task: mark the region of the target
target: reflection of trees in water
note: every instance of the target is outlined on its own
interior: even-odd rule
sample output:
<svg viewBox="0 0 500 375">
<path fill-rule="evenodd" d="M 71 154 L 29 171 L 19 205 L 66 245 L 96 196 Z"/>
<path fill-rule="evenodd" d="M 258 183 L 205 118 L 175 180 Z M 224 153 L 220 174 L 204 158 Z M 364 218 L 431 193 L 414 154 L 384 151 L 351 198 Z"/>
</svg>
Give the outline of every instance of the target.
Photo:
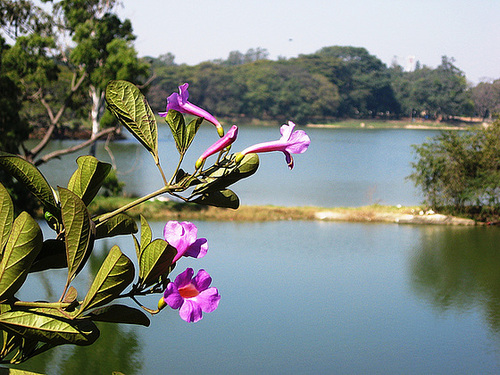
<svg viewBox="0 0 500 375">
<path fill-rule="evenodd" d="M 141 374 L 143 360 L 141 350 L 140 341 L 133 327 L 110 323 L 97 323 L 100 333 L 100 337 L 95 343 L 87 347 L 72 346 L 68 345 L 58 347 L 31 359 L 18 367 L 22 369 L 39 373 L 56 374 L 111 374 L 116 371 L 129 375 Z M 111 242 L 103 240 L 99 249 L 95 249 L 88 263 L 87 273 L 95 276 L 108 253 L 106 249 L 111 249 Z M 90 284 L 90 278 L 79 283 L 78 289 L 80 298 L 83 298 Z M 47 283 L 46 287 L 55 288 L 58 286 Z M 86 274 L 82 271 L 81 276 Z"/>
<path fill-rule="evenodd" d="M 431 302 L 434 307 L 442 311 L 451 310 L 466 310 L 478 307 L 484 310 L 486 320 L 494 331 L 500 332 L 500 231 L 496 228 L 484 228 L 430 227 L 423 230 L 421 241 L 415 246 L 411 264 L 412 286 L 419 296 Z"/>
<path fill-rule="evenodd" d="M 88 347 L 74 347 L 70 355 L 67 356 L 60 362 L 58 374 L 112 374 L 114 370 L 128 375 L 136 374 L 140 374 L 142 365 L 139 342 L 136 333 L 131 330 L 128 331 L 115 324 L 105 323 L 98 325 L 102 335 L 94 344 Z"/>
<path fill-rule="evenodd" d="M 92 345 L 87 347 L 69 346 L 61 346 L 29 360 L 18 367 L 22 369 L 39 373 L 56 374 L 111 374 L 116 371 L 129 375 L 137 374 L 141 374 L 142 364 L 142 358 L 140 343 L 136 333 L 131 329 L 123 329 L 123 327 L 116 324 L 104 323 L 98 324 L 101 334 L 98 340 Z"/>
</svg>

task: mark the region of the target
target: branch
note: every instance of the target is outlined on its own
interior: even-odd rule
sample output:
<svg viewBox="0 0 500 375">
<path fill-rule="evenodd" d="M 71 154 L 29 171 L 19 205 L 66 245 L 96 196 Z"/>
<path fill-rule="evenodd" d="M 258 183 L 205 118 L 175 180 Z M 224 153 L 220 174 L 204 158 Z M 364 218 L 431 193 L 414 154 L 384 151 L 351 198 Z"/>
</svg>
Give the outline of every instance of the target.
<svg viewBox="0 0 500 375">
<path fill-rule="evenodd" d="M 100 138 L 112 133 L 116 132 L 119 128 L 107 128 L 97 133 L 92 137 L 86 141 L 74 146 L 65 149 L 57 150 L 51 153 L 45 155 L 39 159 L 34 163 L 36 167 L 43 164 L 52 159 L 75 152 L 84 148 L 96 142 Z"/>
<path fill-rule="evenodd" d="M 140 85 L 135 85 L 140 89 L 142 89 L 150 85 L 153 80 L 157 77 L 157 75 L 153 70 L 153 73 L 151 77 L 149 78 L 148 79 L 144 84 Z"/>
<path fill-rule="evenodd" d="M 54 115 L 49 105 L 42 96 L 41 90 L 40 93 L 40 103 L 45 107 L 47 112 L 50 119 L 50 124 L 44 136 L 40 142 L 28 152 L 31 161 L 46 147 L 50 140 L 52 135 L 64 112 L 68 106 L 73 95 L 77 91 L 84 81 L 87 76 L 87 72 L 83 72 L 82 76 L 76 81 L 76 75 L 78 74 L 74 73 L 71 85 L 71 88 L 63 104 L 55 116 Z M 45 162 L 43 161 L 38 163 L 38 160 L 36 166 Z"/>
</svg>

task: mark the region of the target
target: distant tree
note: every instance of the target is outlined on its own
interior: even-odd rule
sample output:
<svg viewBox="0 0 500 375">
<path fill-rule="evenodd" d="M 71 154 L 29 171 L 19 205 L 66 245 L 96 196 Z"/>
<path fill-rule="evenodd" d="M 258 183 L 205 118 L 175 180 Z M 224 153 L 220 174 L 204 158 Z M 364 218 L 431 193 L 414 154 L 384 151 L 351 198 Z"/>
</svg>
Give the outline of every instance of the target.
<svg viewBox="0 0 500 375">
<path fill-rule="evenodd" d="M 224 62 L 225 65 L 233 66 L 236 65 L 240 65 L 245 63 L 245 55 L 239 51 L 231 51 L 228 56 L 228 57 Z"/>
<path fill-rule="evenodd" d="M 161 64 L 165 66 L 174 66 L 176 65 L 175 60 L 175 55 L 169 52 L 168 53 L 160 55 L 158 59 Z"/>
<path fill-rule="evenodd" d="M 323 48 L 315 53 L 320 59 L 327 58 L 338 60 L 336 66 L 329 74 L 331 80 L 339 89 L 339 93 L 342 99 L 339 108 L 339 115 L 344 116 L 359 117 L 383 115 L 389 113 L 396 116 L 400 111 L 400 107 L 396 99 L 390 83 L 390 77 L 388 73 L 387 68 L 380 59 L 370 54 L 365 48 L 355 47 L 332 46 Z"/>
<path fill-rule="evenodd" d="M 487 82 L 481 82 L 472 89 L 472 100 L 473 100 L 476 113 L 484 119 L 491 118 L 495 114 L 500 114 L 500 80 L 497 80 L 491 83 Z"/>
<path fill-rule="evenodd" d="M 251 48 L 245 53 L 244 58 L 245 63 L 253 62 L 267 59 L 269 55 L 269 52 L 264 48 L 259 47 L 255 48 Z"/>
<path fill-rule="evenodd" d="M 447 120 L 455 116 L 472 115 L 473 111 L 473 104 L 470 93 L 464 73 L 453 64 L 454 60 L 443 55 L 441 64 L 435 69 L 426 66 L 420 67 L 411 72 L 405 72 L 401 69 L 393 67 L 390 69 L 391 79 L 391 84 L 397 99 L 401 106 L 401 110 L 405 115 Z"/>
</svg>

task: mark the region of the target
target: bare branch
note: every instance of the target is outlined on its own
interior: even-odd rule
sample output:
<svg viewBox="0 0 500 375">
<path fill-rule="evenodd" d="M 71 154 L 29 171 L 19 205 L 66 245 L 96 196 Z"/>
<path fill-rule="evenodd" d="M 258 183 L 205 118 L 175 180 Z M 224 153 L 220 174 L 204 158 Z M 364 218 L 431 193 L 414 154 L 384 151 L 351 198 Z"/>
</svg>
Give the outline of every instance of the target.
<svg viewBox="0 0 500 375">
<path fill-rule="evenodd" d="M 68 106 L 73 95 L 77 91 L 84 81 L 87 76 L 85 71 L 78 80 L 76 80 L 77 74 L 75 71 L 72 81 L 70 90 L 66 97 L 64 102 L 55 117 L 50 106 L 45 100 L 42 95 L 41 89 L 38 91 L 39 99 L 40 103 L 45 107 L 48 115 L 50 119 L 50 124 L 44 136 L 41 141 L 26 154 L 28 158 L 32 160 L 46 147 L 50 140 L 54 131 L 58 124 L 64 112 Z"/>
<path fill-rule="evenodd" d="M 149 79 L 148 77 L 148 79 L 144 84 L 140 85 L 135 85 L 140 89 L 142 89 L 146 87 L 151 84 L 151 83 L 157 76 L 157 75 L 154 71 L 152 75 Z"/>
<path fill-rule="evenodd" d="M 45 155 L 36 161 L 35 164 L 37 166 L 43 164 L 52 159 L 75 152 L 95 143 L 99 139 L 109 134 L 116 132 L 119 129 L 114 127 L 115 128 L 108 128 L 101 131 L 86 141 L 74 146 L 65 149 L 57 150 L 51 153 Z"/>
</svg>

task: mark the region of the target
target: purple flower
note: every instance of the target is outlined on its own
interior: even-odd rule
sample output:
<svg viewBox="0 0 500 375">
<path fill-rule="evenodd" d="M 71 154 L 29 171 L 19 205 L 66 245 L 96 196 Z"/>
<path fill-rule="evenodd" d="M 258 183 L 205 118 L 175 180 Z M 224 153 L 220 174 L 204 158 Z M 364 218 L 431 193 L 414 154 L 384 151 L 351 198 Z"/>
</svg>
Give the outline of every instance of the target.
<svg viewBox="0 0 500 375">
<path fill-rule="evenodd" d="M 261 143 L 249 147 L 245 149 L 240 153 L 236 155 L 236 162 L 240 162 L 245 154 L 252 153 L 267 152 L 276 151 L 280 151 L 284 153 L 289 169 L 293 169 L 294 163 L 293 158 L 291 154 L 300 154 L 306 151 L 310 143 L 310 137 L 302 130 L 293 131 L 295 124 L 289 120 L 288 124 L 281 125 L 280 131 L 282 136 L 279 140 Z"/>
<path fill-rule="evenodd" d="M 224 131 L 221 125 L 215 117 L 205 110 L 193 104 L 188 101 L 189 96 L 188 89 L 189 84 L 185 83 L 179 87 L 179 93 L 172 93 L 167 99 L 167 103 L 166 112 L 158 113 L 162 117 L 166 117 L 169 110 L 172 109 L 182 113 L 184 113 L 200 117 L 210 122 L 216 126 L 218 134 L 222 137 L 224 133 Z"/>
<path fill-rule="evenodd" d="M 168 221 L 163 230 L 165 242 L 166 241 L 178 251 L 172 262 L 172 265 L 174 263 L 183 256 L 188 256 L 198 258 L 205 256 L 208 250 L 207 238 L 197 238 L 197 227 L 193 224 L 189 222 L 184 222 L 180 223 L 176 221 Z"/>
<path fill-rule="evenodd" d="M 163 299 L 165 303 L 174 309 L 179 309 L 179 314 L 181 318 L 187 322 L 196 322 L 202 319 L 202 312 L 208 313 L 213 311 L 217 308 L 221 297 L 218 292 L 217 288 L 213 287 L 209 287 L 212 280 L 210 276 L 205 270 L 201 269 L 193 279 L 194 272 L 192 268 L 188 268 L 177 276 L 174 282 L 170 282 L 164 292 Z"/>
<path fill-rule="evenodd" d="M 238 127 L 234 124 L 226 134 L 207 149 L 197 160 L 195 165 L 197 169 L 201 166 L 203 161 L 208 157 L 222 150 L 233 143 L 236 140 L 238 132 Z"/>
</svg>

